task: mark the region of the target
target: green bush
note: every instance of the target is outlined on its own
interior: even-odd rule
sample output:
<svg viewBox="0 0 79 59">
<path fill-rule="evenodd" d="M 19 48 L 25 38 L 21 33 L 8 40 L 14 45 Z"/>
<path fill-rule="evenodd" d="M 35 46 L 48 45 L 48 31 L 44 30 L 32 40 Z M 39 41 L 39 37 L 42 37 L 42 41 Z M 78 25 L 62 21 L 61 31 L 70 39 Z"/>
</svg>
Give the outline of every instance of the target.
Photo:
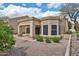
<svg viewBox="0 0 79 59">
<path fill-rule="evenodd" d="M 64 33 L 66 34 L 72 34 L 72 31 L 68 30 L 68 31 Z"/>
<path fill-rule="evenodd" d="M 56 43 L 59 43 L 61 38 L 59 37 L 51 37 L 52 41 Z"/>
<path fill-rule="evenodd" d="M 46 44 L 47 43 L 51 43 L 50 38 L 49 37 L 45 37 Z"/>
<path fill-rule="evenodd" d="M 43 42 L 43 37 L 42 36 L 36 35 L 35 38 L 37 41 Z"/>
<path fill-rule="evenodd" d="M 12 28 L 8 26 L 5 22 L 0 20 L 0 51 L 7 51 L 11 49 L 15 42 L 13 39 L 13 34 L 11 29 Z"/>
</svg>

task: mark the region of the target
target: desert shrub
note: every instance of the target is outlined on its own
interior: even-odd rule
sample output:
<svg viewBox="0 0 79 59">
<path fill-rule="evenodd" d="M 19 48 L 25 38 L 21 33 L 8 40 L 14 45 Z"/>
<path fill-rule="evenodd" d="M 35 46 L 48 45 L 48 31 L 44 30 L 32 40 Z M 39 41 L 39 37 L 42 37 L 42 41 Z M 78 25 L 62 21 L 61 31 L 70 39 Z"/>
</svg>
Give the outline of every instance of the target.
<svg viewBox="0 0 79 59">
<path fill-rule="evenodd" d="M 44 37 L 46 42 L 47 43 L 51 43 L 50 38 L 48 37 Z"/>
<path fill-rule="evenodd" d="M 43 42 L 43 37 L 42 36 L 36 35 L 35 38 L 37 41 Z"/>
<path fill-rule="evenodd" d="M 52 41 L 56 43 L 59 43 L 61 38 L 56 36 L 55 37 L 51 37 Z"/>
<path fill-rule="evenodd" d="M 15 42 L 13 39 L 13 34 L 11 29 L 12 28 L 8 26 L 5 22 L 0 20 L 0 51 L 7 51 L 11 49 Z"/>
</svg>

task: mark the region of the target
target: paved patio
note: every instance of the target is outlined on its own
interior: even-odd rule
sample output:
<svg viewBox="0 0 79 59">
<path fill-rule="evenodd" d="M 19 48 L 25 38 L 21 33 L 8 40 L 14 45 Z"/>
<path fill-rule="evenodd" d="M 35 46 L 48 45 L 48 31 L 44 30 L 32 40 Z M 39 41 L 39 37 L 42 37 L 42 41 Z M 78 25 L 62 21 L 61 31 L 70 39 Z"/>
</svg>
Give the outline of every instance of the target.
<svg viewBox="0 0 79 59">
<path fill-rule="evenodd" d="M 14 48 L 10 53 L 11 56 L 64 56 L 67 44 L 68 40 L 64 39 L 61 40 L 60 43 L 49 43 L 39 42 L 35 41 L 28 37 L 21 37 L 15 36 L 16 44 L 15 43 Z"/>
</svg>

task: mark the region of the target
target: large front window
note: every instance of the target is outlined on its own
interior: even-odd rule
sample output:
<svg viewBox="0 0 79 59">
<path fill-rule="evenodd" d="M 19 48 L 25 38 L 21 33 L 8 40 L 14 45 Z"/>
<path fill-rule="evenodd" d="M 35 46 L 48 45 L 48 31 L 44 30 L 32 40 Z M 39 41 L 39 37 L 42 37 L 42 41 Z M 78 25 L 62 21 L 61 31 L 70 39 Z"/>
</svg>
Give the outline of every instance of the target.
<svg viewBox="0 0 79 59">
<path fill-rule="evenodd" d="M 51 35 L 57 35 L 57 25 L 51 25 Z"/>
<path fill-rule="evenodd" d="M 48 35 L 48 25 L 43 25 L 43 35 Z"/>
</svg>

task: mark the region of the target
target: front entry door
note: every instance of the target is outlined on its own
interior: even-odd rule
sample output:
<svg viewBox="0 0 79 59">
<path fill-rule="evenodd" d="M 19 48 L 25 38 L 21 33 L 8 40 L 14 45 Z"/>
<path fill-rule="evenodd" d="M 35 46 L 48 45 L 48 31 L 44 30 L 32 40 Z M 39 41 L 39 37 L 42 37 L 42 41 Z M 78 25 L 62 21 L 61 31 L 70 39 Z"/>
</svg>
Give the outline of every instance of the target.
<svg viewBox="0 0 79 59">
<path fill-rule="evenodd" d="M 38 27 L 36 28 L 35 29 L 35 34 L 39 35 L 40 33 L 40 28 Z"/>
</svg>

